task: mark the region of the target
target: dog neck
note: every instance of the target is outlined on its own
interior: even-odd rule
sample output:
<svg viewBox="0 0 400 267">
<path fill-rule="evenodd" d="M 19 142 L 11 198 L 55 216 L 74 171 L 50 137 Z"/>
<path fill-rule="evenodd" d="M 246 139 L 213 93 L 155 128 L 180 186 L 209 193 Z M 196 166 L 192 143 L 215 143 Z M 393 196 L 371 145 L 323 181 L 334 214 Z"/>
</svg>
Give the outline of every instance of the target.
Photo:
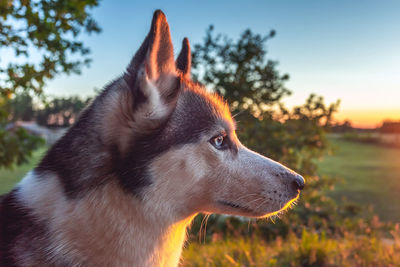
<svg viewBox="0 0 400 267">
<path fill-rule="evenodd" d="M 35 218 L 49 222 L 49 232 L 47 238 L 50 244 L 46 250 L 50 251 L 50 257 L 55 259 L 66 256 L 71 264 L 83 264 L 97 266 L 103 265 L 161 266 L 178 266 L 183 244 L 185 240 L 186 230 L 194 215 L 181 219 L 166 208 L 165 203 L 156 203 L 148 199 L 144 202 L 124 192 L 117 183 L 110 183 L 90 192 L 84 197 L 77 199 L 68 199 L 64 197 L 57 177 L 46 177 L 30 174 L 22 182 L 18 191 L 20 200 L 33 211 Z M 81 262 L 83 258 L 85 262 Z"/>
</svg>

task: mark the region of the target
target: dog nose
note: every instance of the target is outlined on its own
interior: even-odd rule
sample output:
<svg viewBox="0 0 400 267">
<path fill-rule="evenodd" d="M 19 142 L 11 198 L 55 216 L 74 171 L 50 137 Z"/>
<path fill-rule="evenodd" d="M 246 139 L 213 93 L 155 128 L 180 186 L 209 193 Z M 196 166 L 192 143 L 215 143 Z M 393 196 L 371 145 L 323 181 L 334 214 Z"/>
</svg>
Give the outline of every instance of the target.
<svg viewBox="0 0 400 267">
<path fill-rule="evenodd" d="M 293 187 L 297 190 L 301 190 L 303 189 L 305 185 L 305 181 L 303 177 L 300 175 L 296 174 L 293 179 L 292 183 Z"/>
</svg>

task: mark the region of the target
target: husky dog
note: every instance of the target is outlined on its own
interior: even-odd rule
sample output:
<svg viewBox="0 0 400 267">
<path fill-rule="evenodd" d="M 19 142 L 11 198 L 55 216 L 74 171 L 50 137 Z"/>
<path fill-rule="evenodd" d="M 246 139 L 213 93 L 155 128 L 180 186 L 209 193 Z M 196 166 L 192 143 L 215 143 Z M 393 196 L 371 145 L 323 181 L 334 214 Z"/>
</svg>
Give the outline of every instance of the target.
<svg viewBox="0 0 400 267">
<path fill-rule="evenodd" d="M 197 213 L 218 213 L 260 218 L 274 214 L 288 207 L 299 195 L 304 186 L 304 178 L 280 164 L 248 149 L 240 143 L 235 133 L 235 123 L 226 104 L 220 96 L 207 92 L 204 87 L 190 79 L 191 56 L 188 40 L 183 39 L 183 48 L 175 62 L 169 27 L 164 14 L 159 10 L 154 13 L 150 31 L 123 75 L 108 85 L 92 103 L 84 110 L 79 119 L 51 149 L 34 170 L 29 173 L 11 192 L 3 196 L 0 203 L 0 266 L 178 266 L 188 226 Z"/>
</svg>

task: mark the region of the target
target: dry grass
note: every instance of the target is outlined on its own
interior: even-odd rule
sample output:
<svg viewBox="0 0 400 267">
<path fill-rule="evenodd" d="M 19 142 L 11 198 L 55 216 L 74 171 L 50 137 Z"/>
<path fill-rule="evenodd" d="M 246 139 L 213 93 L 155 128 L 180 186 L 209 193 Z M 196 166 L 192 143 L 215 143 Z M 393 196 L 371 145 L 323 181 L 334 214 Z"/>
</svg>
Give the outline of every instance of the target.
<svg viewBox="0 0 400 267">
<path fill-rule="evenodd" d="M 261 240 L 253 239 L 231 239 L 205 244 L 192 243 L 184 250 L 183 257 L 183 266 L 350 266 L 400 266 L 400 233 L 398 225 L 395 231 L 392 232 L 392 238 L 388 239 L 382 239 L 369 235 L 358 236 L 349 232 L 342 237 L 334 238 L 327 237 L 324 233 L 320 234 L 304 230 L 300 238 L 291 233 L 285 241 L 279 238 L 274 241 L 267 243 Z"/>
</svg>

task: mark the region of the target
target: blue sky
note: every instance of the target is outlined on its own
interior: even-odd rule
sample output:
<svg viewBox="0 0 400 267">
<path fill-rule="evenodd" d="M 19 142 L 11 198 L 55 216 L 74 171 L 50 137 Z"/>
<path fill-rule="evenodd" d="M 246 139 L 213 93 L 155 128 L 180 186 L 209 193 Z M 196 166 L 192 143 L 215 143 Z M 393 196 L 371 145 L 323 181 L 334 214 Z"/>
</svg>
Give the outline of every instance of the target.
<svg viewBox="0 0 400 267">
<path fill-rule="evenodd" d="M 209 24 L 214 24 L 216 31 L 225 33 L 232 37 L 237 37 L 244 29 L 249 28 L 258 33 L 267 33 L 272 29 L 277 30 L 277 36 L 268 42 L 269 58 L 280 61 L 278 69 L 283 73 L 288 73 L 291 78 L 287 85 L 294 93 L 284 101 L 289 105 L 301 104 L 311 92 L 324 96 L 327 101 L 342 100 L 340 119 L 349 117 L 360 125 L 364 125 L 360 115 L 378 116 L 379 120 L 386 117 L 400 118 L 400 1 L 284 1 L 148 1 L 122 1 L 102 0 L 99 7 L 93 10 L 94 17 L 103 29 L 102 34 L 87 36 L 82 38 L 92 50 L 93 63 L 90 68 L 83 69 L 82 75 L 61 76 L 48 84 L 46 92 L 53 95 L 67 95 L 71 94 L 92 95 L 94 87 L 101 88 L 109 81 L 121 74 L 148 31 L 153 11 L 158 8 L 163 10 L 169 22 L 175 47 L 175 53 L 179 52 L 181 41 L 186 35 L 192 44 L 200 42 Z"/>
</svg>

